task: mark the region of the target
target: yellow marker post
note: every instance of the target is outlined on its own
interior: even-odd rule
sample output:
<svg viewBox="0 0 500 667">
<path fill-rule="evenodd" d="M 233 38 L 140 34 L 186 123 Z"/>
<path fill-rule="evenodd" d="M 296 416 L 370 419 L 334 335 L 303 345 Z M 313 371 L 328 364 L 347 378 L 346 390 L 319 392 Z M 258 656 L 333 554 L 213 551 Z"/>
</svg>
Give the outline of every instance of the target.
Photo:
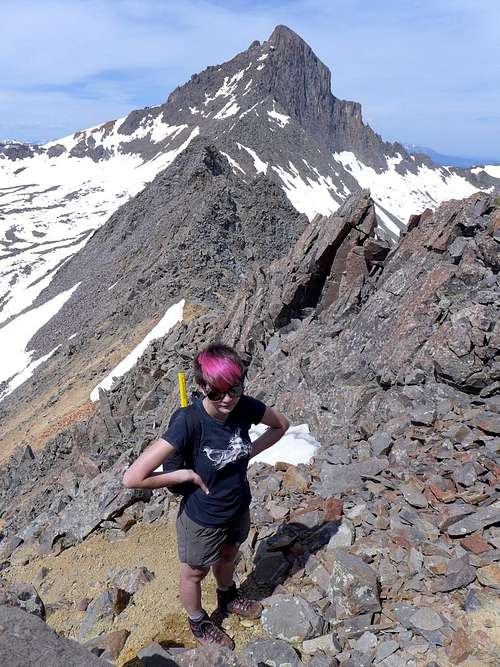
<svg viewBox="0 0 500 667">
<path fill-rule="evenodd" d="M 185 374 L 184 372 L 178 372 L 178 379 L 180 399 L 180 403 L 183 408 L 188 405 Z"/>
</svg>

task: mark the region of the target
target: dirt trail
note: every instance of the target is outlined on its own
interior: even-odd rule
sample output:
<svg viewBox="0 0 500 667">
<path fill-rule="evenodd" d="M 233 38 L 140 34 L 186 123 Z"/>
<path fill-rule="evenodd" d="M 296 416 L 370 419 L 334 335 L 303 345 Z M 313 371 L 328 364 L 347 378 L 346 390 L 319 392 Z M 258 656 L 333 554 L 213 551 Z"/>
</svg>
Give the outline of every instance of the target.
<svg viewBox="0 0 500 667">
<path fill-rule="evenodd" d="M 58 556 L 50 555 L 32 560 L 27 564 L 13 565 L 2 574 L 9 580 L 34 582 L 42 567 L 48 568 L 49 572 L 37 589 L 46 605 L 61 605 L 58 609 L 48 616 L 47 623 L 60 634 L 75 639 L 84 613 L 78 610 L 78 604 L 84 598 L 94 599 L 111 584 L 111 579 L 120 570 L 130 571 L 138 566 L 143 566 L 155 573 L 155 578 L 136 593 L 127 607 L 116 619 L 111 630 L 128 629 L 131 633 L 116 664 L 121 666 L 134 659 L 141 648 L 154 641 L 167 645 L 192 647 L 196 645 L 189 631 L 179 602 L 178 585 L 179 566 L 178 562 L 174 522 L 133 526 L 124 539 L 109 542 L 104 535 L 94 535 L 75 547 L 68 549 Z M 237 619 L 230 618 L 223 623 L 239 648 L 255 638 L 263 636 L 259 621 L 246 627 Z M 216 608 L 215 583 L 210 575 L 203 584 L 203 598 L 205 607 L 209 613 Z M 28 556 L 28 550 L 23 553 L 22 547 L 16 555 L 16 563 L 23 563 Z"/>
</svg>

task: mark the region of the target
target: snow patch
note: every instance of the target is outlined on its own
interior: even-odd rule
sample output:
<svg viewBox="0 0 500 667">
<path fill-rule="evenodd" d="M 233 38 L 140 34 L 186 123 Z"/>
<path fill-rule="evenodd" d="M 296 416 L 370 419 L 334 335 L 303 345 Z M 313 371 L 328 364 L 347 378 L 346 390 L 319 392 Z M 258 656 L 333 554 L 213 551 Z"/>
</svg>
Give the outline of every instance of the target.
<svg viewBox="0 0 500 667">
<path fill-rule="evenodd" d="M 35 369 L 55 352 L 59 345 L 46 355 L 32 362 L 34 350 L 27 350 L 28 343 L 35 334 L 40 329 L 55 316 L 79 286 L 82 282 L 79 282 L 71 288 L 57 295 L 45 303 L 18 316 L 0 329 L 0 349 L 9 352 L 3 355 L 0 371 L 0 383 L 6 382 L 6 387 L 0 391 L 0 401 L 7 396 L 30 377 Z"/>
<path fill-rule="evenodd" d="M 473 174 L 478 174 L 484 171 L 489 175 L 494 178 L 500 178 L 500 165 L 487 165 L 480 167 L 476 167 L 470 170 Z"/>
<path fill-rule="evenodd" d="M 283 437 L 273 446 L 251 459 L 250 464 L 261 462 L 274 465 L 278 462 L 284 462 L 290 464 L 297 465 L 301 463 L 309 463 L 312 458 L 320 446 L 320 443 L 311 435 L 308 424 L 302 424 L 295 426 L 291 426 Z M 267 427 L 263 423 L 250 428 L 249 434 L 252 441 L 256 439 L 266 431 Z"/>
<path fill-rule="evenodd" d="M 248 114 L 260 104 L 263 102 L 259 102 L 257 103 L 256 103 L 251 107 L 245 111 L 241 113 L 239 117 L 240 119 L 247 115 Z"/>
<path fill-rule="evenodd" d="M 246 96 L 251 90 L 252 79 L 250 79 L 245 86 L 244 93 L 243 91 L 242 97 Z"/>
<path fill-rule="evenodd" d="M 224 119 L 234 115 L 238 112 L 240 107 L 236 104 L 233 97 L 214 117 L 214 119 Z"/>
<path fill-rule="evenodd" d="M 230 164 L 234 171 L 237 169 L 244 174 L 245 174 L 245 172 L 237 162 L 232 158 L 228 154 L 221 151 L 221 154 L 224 155 Z"/>
<path fill-rule="evenodd" d="M 258 173 L 266 173 L 268 164 L 260 159 L 258 155 L 252 149 L 241 144 L 237 142 L 237 146 L 241 149 L 245 150 L 252 158 L 254 162 L 254 167 Z"/>
<path fill-rule="evenodd" d="M 195 126 L 185 141 L 175 148 L 163 150 L 152 160 L 146 162 L 138 155 L 120 153 L 117 147 L 119 142 L 130 140 L 130 136 L 118 134 L 119 121 L 96 128 L 98 138 L 102 136 L 102 145 L 115 152 L 108 159 L 96 162 L 89 158 L 69 157 L 68 153 L 50 158 L 46 152 L 14 162 L 8 160 L 0 161 L 0 181 L 4 194 L 0 201 L 0 215 L 3 219 L 0 231 L 0 294 L 5 299 L 1 311 L 0 324 L 29 307 L 51 281 L 55 271 L 84 246 L 94 230 L 100 227 L 113 212 L 130 197 L 134 196 L 162 170 L 168 166 L 199 132 L 199 127 Z M 170 126 L 160 123 L 160 115 L 153 124 L 146 124 L 156 142 L 164 135 L 177 136 L 188 126 Z M 50 143 L 75 143 L 74 134 L 70 137 Z M 21 173 L 13 174 L 20 167 L 24 168 Z"/>
<path fill-rule="evenodd" d="M 332 195 L 332 191 L 339 194 L 330 176 L 325 177 L 318 174 L 318 179 L 314 180 L 308 177 L 304 180 L 293 163 L 289 162 L 289 169 L 285 169 L 280 166 L 273 166 L 271 167 L 278 175 L 283 182 L 285 194 L 294 207 L 301 213 L 305 213 L 310 221 L 319 213 L 325 215 L 332 213 L 338 208 L 339 202 L 334 199 Z"/>
<path fill-rule="evenodd" d="M 470 183 L 464 178 L 444 167 L 436 168 L 431 168 L 425 165 L 418 166 L 416 174 L 409 171 L 404 174 L 398 173 L 395 168 L 402 160 L 402 155 L 386 156 L 388 169 L 378 173 L 372 168 L 364 164 L 352 152 L 345 151 L 333 154 L 334 159 L 341 163 L 359 183 L 361 187 L 370 189 L 374 201 L 405 224 L 411 215 L 422 212 L 425 208 L 435 206 L 446 200 L 453 199 L 462 199 L 476 192 L 477 188 Z M 384 222 L 389 225 L 390 218 L 384 214 Z M 395 230 L 397 226 L 392 223 L 391 230 Z M 382 214 L 379 208 L 378 213 Z"/>
<path fill-rule="evenodd" d="M 239 82 L 243 77 L 245 73 L 249 68 L 251 64 L 246 68 L 241 70 L 231 77 L 224 77 L 223 83 L 220 87 L 215 93 L 213 97 L 211 97 L 205 92 L 205 99 L 204 104 L 205 106 L 220 96 L 225 97 L 232 97 L 237 87 Z"/>
<path fill-rule="evenodd" d="M 268 58 L 269 54 L 267 53 L 257 58 L 258 61 L 263 61 Z"/>
<path fill-rule="evenodd" d="M 275 102 L 273 99 L 273 107 L 272 111 L 267 111 L 268 116 L 277 122 L 282 128 L 286 126 L 286 124 L 290 121 L 290 117 L 280 113 L 276 111 L 275 106 Z"/>
<path fill-rule="evenodd" d="M 99 388 L 107 390 L 111 389 L 115 378 L 120 377 L 132 368 L 148 346 L 150 342 L 158 338 L 165 336 L 172 327 L 182 320 L 185 301 L 183 298 L 181 301 L 171 306 L 159 322 L 146 336 L 95 388 L 90 392 L 90 399 L 95 402 L 99 399 Z"/>
</svg>

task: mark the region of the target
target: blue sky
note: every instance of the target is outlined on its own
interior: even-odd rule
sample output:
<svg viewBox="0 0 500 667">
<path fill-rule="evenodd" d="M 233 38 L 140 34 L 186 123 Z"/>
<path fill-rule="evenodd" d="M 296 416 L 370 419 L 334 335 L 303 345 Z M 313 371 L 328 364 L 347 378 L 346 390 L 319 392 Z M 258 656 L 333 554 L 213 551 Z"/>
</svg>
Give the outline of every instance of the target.
<svg viewBox="0 0 500 667">
<path fill-rule="evenodd" d="M 500 159 L 500 3 L 496 0 L 231 0 L 43 0 L 3 0 L 0 6 L 2 25 L 2 45 L 0 52 L 0 137 L 43 142 L 126 114 L 133 109 L 161 103 L 173 89 L 207 66 L 222 63 L 249 46 L 254 39 L 266 40 L 276 24 L 286 24 L 303 37 L 332 72 L 332 91 L 337 97 L 360 101 L 364 118 L 386 140 L 418 143 L 448 154 Z"/>
</svg>

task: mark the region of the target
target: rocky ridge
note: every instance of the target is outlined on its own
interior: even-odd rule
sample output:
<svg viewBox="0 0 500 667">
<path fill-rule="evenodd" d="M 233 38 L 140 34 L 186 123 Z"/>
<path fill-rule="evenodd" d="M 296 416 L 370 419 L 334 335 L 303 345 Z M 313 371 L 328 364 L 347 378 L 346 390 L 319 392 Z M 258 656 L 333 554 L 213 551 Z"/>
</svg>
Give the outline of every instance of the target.
<svg viewBox="0 0 500 667">
<path fill-rule="evenodd" d="M 155 327 L 167 308 L 186 294 L 194 312 L 231 298 L 234 290 L 257 264 L 271 262 L 287 250 L 306 224 L 299 211 L 312 220 L 317 212 L 328 216 L 352 193 L 369 186 L 375 206 L 378 237 L 394 242 L 412 214 L 448 198 L 465 196 L 479 189 L 494 190 L 500 182 L 486 168 L 463 171 L 436 167 L 424 157 L 411 156 L 402 146 L 385 142 L 363 121 L 359 104 L 338 99 L 331 91 L 331 73 L 298 34 L 279 25 L 265 42 L 256 42 L 224 64 L 211 66 L 171 93 L 167 101 L 39 147 L 10 144 L 0 149 L 0 215 L 4 218 L 0 243 L 0 340 L 13 347 L 13 353 L 2 368 L 0 387 L 3 458 L 11 452 L 15 442 L 32 442 L 35 450 L 82 413 L 89 414 L 89 392 Z M 200 156 L 207 145 L 219 154 L 211 166 L 218 170 L 203 181 L 210 169 Z"/>
<path fill-rule="evenodd" d="M 274 402 L 295 422 L 307 421 L 323 444 L 310 466 L 254 464 L 250 469 L 253 527 L 237 569 L 244 586 L 265 601 L 262 630 L 266 636 L 243 649 L 240 656 L 148 647 L 143 654 L 143 665 L 156 654 L 177 664 L 257 664 L 263 659 L 298 665 L 453 665 L 474 658 L 481 664 L 496 664 L 500 543 L 498 498 L 500 426 L 499 327 L 500 287 L 499 282 L 500 202 L 484 194 L 441 206 L 435 214 L 416 215 L 396 249 L 373 237 L 375 217 L 369 193 L 360 193 L 327 219 L 315 218 L 286 256 L 258 268 L 234 299 L 223 318 L 220 305 L 150 346 L 136 367 L 107 394 L 102 393 L 95 413 L 85 422 L 60 435 L 40 454 L 23 449 L 0 474 L 3 529 L 2 552 L 4 570 L 27 547 L 32 556 L 71 547 L 98 529 L 119 540 L 136 521 L 171 520 L 176 507 L 167 492 L 144 493 L 120 488 L 121 474 L 128 462 L 161 431 L 176 401 L 175 374 L 182 358 L 187 365 L 198 347 L 216 334 L 239 347 L 249 363 L 249 393 Z M 85 626 L 91 632 L 96 610 L 110 603 L 103 598 L 92 607 Z"/>
<path fill-rule="evenodd" d="M 31 306 L 55 271 L 82 248 L 90 236 L 123 204 L 138 193 L 181 154 L 198 135 L 207 137 L 227 156 L 233 171 L 249 183 L 257 174 L 265 174 L 280 186 L 294 207 L 312 219 L 316 213 L 330 214 L 353 192 L 368 186 L 376 203 L 380 234 L 395 240 L 411 214 L 448 199 L 465 197 L 478 189 L 490 190 L 499 186 L 500 181 L 489 168 L 469 170 L 437 167 L 427 157 L 411 155 L 400 144 L 384 142 L 363 120 L 359 103 L 337 99 L 331 92 L 331 74 L 301 37 L 285 26 L 277 26 L 266 42 L 253 42 L 250 47 L 224 64 L 211 66 L 171 93 L 166 103 L 131 112 L 128 116 L 77 132 L 41 147 L 16 143 L 0 144 L 0 214 L 4 219 L 1 244 L 0 301 L 2 323 Z"/>
<path fill-rule="evenodd" d="M 173 304 L 185 299 L 192 311 L 200 312 L 227 301 L 240 283 L 258 263 L 270 262 L 285 252 L 304 229 L 308 219 L 293 208 L 279 187 L 261 174 L 247 183 L 232 171 L 227 160 L 214 145 L 198 136 L 171 166 L 162 172 L 138 195 L 118 210 L 88 241 L 84 248 L 62 266 L 34 305 L 41 306 L 69 290 L 75 291 L 46 325 L 40 327 L 30 343 L 35 359 L 49 354 L 50 360 L 35 371 L 34 376 L 4 399 L 0 407 L 4 445 L 20 435 L 15 429 L 21 418 L 26 440 L 30 441 L 40 412 L 81 407 L 82 398 L 87 401 L 91 390 L 153 327 Z M 70 386 L 77 397 L 71 399 Z"/>
<path fill-rule="evenodd" d="M 84 248 L 60 269 L 44 293 L 44 299 L 49 299 L 81 281 L 81 285 L 74 296 L 34 337 L 32 344 L 43 353 L 51 349 L 61 336 L 68 337 L 76 330 L 82 345 L 98 330 L 98 322 L 107 322 L 101 334 L 112 338 L 117 328 L 132 328 L 139 322 L 164 313 L 172 302 L 183 297 L 191 302 L 208 308 L 223 304 L 233 295 L 235 287 L 259 264 L 272 262 L 288 250 L 306 226 L 308 220 L 291 206 L 279 187 L 261 174 L 248 183 L 233 172 L 227 159 L 207 138 L 197 137 L 169 168 L 160 173 L 143 191 L 122 207 L 93 235 Z"/>
</svg>

